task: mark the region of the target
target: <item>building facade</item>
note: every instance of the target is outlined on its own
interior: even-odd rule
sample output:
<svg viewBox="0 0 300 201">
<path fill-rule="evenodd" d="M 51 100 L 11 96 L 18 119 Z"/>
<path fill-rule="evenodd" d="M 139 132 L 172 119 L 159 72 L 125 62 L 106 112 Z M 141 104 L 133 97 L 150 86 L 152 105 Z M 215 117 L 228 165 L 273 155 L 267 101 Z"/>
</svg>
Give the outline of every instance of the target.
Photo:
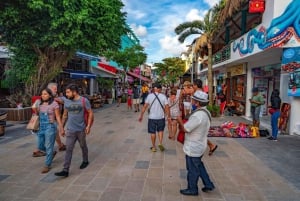
<svg viewBox="0 0 300 201">
<path fill-rule="evenodd" d="M 226 20 L 223 28 L 220 32 L 219 38 L 223 38 L 224 42 L 219 51 L 214 53 L 214 63 L 213 68 L 215 93 L 221 84 L 227 84 L 228 88 L 227 93 L 227 100 L 231 99 L 239 102 L 245 106 L 244 117 L 250 117 L 250 104 L 248 100 L 252 97 L 251 89 L 258 86 L 260 93 L 265 97 L 265 102 L 261 114 L 262 118 L 269 116 L 267 107 L 270 105 L 270 96 L 273 89 L 279 89 L 282 102 L 287 104 L 290 110 L 287 114 L 287 121 L 280 125 L 283 132 L 287 132 L 291 134 L 300 134 L 300 118 L 296 116 L 300 111 L 300 78 L 298 75 L 299 57 L 300 37 L 299 12 L 300 0 L 275 0 L 255 1 L 258 2 L 263 2 L 263 8 L 257 13 L 249 13 L 251 4 L 254 0 L 247 1 L 236 14 L 231 17 L 231 20 Z M 205 81 L 207 69 L 200 70 L 200 75 Z M 239 32 L 240 36 L 235 33 Z M 202 64 L 199 61 L 198 65 Z"/>
</svg>

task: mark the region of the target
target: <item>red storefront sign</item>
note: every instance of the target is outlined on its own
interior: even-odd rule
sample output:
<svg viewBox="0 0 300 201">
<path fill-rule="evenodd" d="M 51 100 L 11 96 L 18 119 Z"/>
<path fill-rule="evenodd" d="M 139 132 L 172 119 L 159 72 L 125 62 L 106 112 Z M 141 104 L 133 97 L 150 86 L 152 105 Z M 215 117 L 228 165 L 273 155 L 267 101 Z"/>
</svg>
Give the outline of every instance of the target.
<svg viewBox="0 0 300 201">
<path fill-rule="evenodd" d="M 114 74 L 116 74 L 117 70 L 116 68 L 107 64 L 98 62 L 98 67 L 102 68 Z"/>
<path fill-rule="evenodd" d="M 250 0 L 249 3 L 249 13 L 263 13 L 265 10 L 265 1 L 263 0 Z"/>
</svg>

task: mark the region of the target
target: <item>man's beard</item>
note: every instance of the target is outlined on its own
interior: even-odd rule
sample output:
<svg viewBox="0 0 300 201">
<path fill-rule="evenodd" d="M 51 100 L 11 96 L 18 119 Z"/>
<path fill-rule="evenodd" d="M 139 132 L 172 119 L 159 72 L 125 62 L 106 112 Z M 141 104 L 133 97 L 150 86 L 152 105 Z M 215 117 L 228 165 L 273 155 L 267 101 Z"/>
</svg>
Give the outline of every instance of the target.
<svg viewBox="0 0 300 201">
<path fill-rule="evenodd" d="M 71 96 L 67 98 L 70 100 L 74 100 L 74 96 Z"/>
</svg>

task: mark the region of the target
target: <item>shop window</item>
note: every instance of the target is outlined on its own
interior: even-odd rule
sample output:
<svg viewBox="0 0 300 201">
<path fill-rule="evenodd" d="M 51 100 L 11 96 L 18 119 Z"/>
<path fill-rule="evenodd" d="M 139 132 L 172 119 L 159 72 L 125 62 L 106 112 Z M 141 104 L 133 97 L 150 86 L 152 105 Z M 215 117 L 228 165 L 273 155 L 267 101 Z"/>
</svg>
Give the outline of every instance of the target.
<svg viewBox="0 0 300 201">
<path fill-rule="evenodd" d="M 234 100 L 245 101 L 246 89 L 246 76 L 244 75 L 240 75 L 242 76 L 238 76 L 232 77 L 232 97 Z"/>
</svg>

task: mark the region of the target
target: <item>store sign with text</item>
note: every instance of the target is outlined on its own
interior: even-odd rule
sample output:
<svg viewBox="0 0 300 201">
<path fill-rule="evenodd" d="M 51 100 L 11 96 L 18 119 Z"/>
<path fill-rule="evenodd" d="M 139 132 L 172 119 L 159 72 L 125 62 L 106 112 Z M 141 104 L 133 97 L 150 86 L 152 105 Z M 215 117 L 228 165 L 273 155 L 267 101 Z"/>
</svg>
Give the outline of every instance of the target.
<svg viewBox="0 0 300 201">
<path fill-rule="evenodd" d="M 241 75 L 246 74 L 246 70 L 244 65 L 243 64 L 239 64 L 241 65 L 233 66 L 228 68 L 227 73 L 230 72 L 230 75 L 233 76 Z"/>
</svg>

